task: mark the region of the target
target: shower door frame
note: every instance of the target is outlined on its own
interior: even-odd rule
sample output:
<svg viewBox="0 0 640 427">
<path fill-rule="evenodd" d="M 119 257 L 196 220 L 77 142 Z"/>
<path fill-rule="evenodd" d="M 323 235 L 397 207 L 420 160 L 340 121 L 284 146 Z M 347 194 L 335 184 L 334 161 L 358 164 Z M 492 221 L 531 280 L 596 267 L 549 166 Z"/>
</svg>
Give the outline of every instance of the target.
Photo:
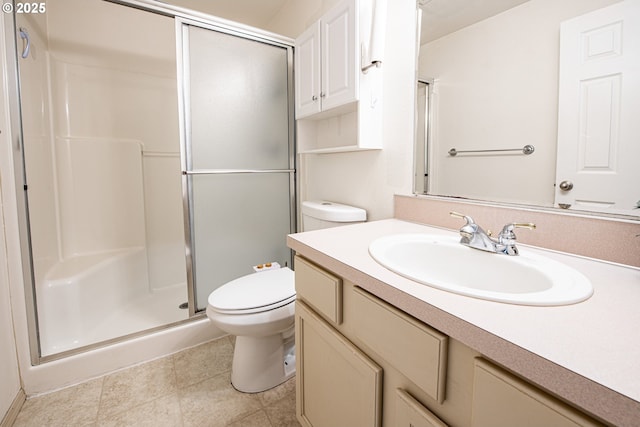
<svg viewBox="0 0 640 427">
<path fill-rule="evenodd" d="M 188 278 L 189 318 L 185 320 L 158 326 L 153 328 L 49 355 L 42 356 L 40 344 L 31 243 L 31 232 L 29 222 L 29 209 L 27 195 L 27 179 L 23 154 L 24 141 L 22 127 L 20 81 L 18 62 L 19 53 L 16 22 L 14 14 L 4 14 L 0 18 L 4 20 L 4 30 L 3 39 L 0 44 L 6 52 L 9 126 L 8 132 L 12 138 L 13 166 L 19 230 L 21 267 L 24 285 L 25 310 L 27 325 L 30 360 L 33 366 L 57 360 L 174 327 L 204 317 L 204 312 L 196 313 L 193 308 L 195 300 L 190 252 L 190 241 L 186 242 L 186 266 Z M 296 203 L 295 196 L 297 192 L 295 173 L 295 131 L 293 107 L 293 52 L 294 40 L 266 31 L 212 16 L 207 14 L 149 0 L 101 0 L 106 2 L 134 8 L 175 19 L 178 29 L 178 21 L 205 28 L 212 29 L 288 48 L 289 143 L 290 155 L 290 192 L 291 198 L 290 207 L 291 231 L 296 232 Z M 185 128 L 182 115 L 184 105 L 182 95 L 183 77 L 180 66 L 182 59 L 180 53 L 182 46 L 176 41 L 178 69 L 177 74 L 181 157 L 183 167 L 185 157 L 183 140 Z M 183 207 L 188 208 L 188 193 L 183 192 Z M 190 226 L 189 217 L 185 217 L 185 232 L 190 236 L 186 228 Z M 187 178 L 186 174 L 182 174 L 184 191 Z"/>
<path fill-rule="evenodd" d="M 193 226 L 194 222 L 193 207 L 193 190 L 189 178 L 196 175 L 210 175 L 282 173 L 289 174 L 289 213 L 290 219 L 289 232 L 296 232 L 296 168 L 295 145 L 294 89 L 293 68 L 293 40 L 240 25 L 233 25 L 229 22 L 204 22 L 185 17 L 175 16 L 176 40 L 177 52 L 176 56 L 178 72 L 177 78 L 178 84 L 179 126 L 182 173 L 183 205 L 185 224 L 185 245 L 187 273 L 189 318 L 205 316 L 205 310 L 197 311 L 195 274 Z M 288 144 L 289 160 L 289 169 L 203 169 L 193 170 L 191 150 L 192 145 L 190 128 L 191 124 L 189 88 L 189 41 L 188 30 L 190 26 L 221 33 L 285 49 L 287 53 Z M 292 263 L 292 253 L 290 250 L 290 263 Z"/>
<path fill-rule="evenodd" d="M 19 230 L 21 267 L 24 284 L 24 291 L 29 350 L 32 365 L 39 365 L 42 361 L 40 346 L 35 285 L 31 234 L 29 218 L 29 206 L 27 192 L 28 188 L 24 152 L 24 138 L 22 126 L 22 102 L 20 90 L 20 77 L 18 61 L 18 55 L 17 24 L 15 14 L 3 14 L 4 24 L 4 48 L 6 53 L 7 69 L 7 80 L 9 112 L 10 136 L 12 138 L 13 168 Z"/>
</svg>

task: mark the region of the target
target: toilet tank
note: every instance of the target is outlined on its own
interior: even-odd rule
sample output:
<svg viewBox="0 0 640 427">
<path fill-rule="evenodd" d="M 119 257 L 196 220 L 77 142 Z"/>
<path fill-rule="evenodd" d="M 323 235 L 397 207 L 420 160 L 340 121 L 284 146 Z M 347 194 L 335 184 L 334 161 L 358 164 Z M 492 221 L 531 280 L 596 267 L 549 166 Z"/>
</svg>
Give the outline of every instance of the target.
<svg viewBox="0 0 640 427">
<path fill-rule="evenodd" d="M 302 221 L 303 231 L 308 231 L 321 229 L 356 223 L 362 222 L 366 222 L 366 211 L 360 208 L 326 201 L 302 201 Z"/>
</svg>

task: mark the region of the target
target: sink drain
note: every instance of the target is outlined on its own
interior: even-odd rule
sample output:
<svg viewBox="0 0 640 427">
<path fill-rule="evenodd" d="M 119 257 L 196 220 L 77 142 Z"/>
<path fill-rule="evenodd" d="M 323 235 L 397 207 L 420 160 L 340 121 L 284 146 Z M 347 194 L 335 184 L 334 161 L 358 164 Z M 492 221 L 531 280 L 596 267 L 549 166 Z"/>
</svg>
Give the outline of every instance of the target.
<svg viewBox="0 0 640 427">
<path fill-rule="evenodd" d="M 188 309 L 188 302 L 185 302 L 179 305 L 179 309 Z"/>
</svg>

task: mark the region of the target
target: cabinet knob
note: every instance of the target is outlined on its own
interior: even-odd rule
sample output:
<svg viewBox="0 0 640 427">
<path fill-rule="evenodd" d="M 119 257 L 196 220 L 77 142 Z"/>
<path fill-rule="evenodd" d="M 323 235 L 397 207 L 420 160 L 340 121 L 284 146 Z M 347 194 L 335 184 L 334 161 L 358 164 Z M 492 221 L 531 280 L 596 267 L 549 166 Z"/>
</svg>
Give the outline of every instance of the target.
<svg viewBox="0 0 640 427">
<path fill-rule="evenodd" d="M 312 101 L 315 101 L 319 98 L 315 95 L 312 96 Z"/>
<path fill-rule="evenodd" d="M 320 97 L 323 98 L 326 96 L 324 92 L 321 92 Z"/>
</svg>

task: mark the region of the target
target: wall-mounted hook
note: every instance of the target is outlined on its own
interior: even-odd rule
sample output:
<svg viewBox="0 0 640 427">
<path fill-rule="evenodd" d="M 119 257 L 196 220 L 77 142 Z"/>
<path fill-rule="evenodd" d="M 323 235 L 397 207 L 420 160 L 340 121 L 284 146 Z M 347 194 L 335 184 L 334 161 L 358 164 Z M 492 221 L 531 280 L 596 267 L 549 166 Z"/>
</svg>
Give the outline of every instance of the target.
<svg viewBox="0 0 640 427">
<path fill-rule="evenodd" d="M 22 27 L 20 29 L 19 27 L 19 32 L 20 36 L 23 41 L 23 51 L 21 55 L 22 58 L 27 58 L 29 54 L 30 48 L 30 40 L 29 35 L 26 29 Z"/>
</svg>

